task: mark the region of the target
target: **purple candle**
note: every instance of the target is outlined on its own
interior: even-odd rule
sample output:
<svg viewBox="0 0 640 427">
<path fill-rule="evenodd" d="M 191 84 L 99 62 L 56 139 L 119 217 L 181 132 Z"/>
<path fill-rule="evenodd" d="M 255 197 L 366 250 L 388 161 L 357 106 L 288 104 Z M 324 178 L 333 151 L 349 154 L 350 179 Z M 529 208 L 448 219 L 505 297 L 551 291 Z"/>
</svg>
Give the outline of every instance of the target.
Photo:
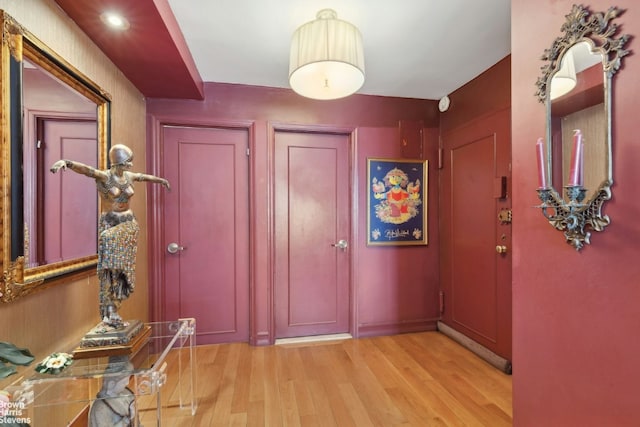
<svg viewBox="0 0 640 427">
<path fill-rule="evenodd" d="M 548 188 L 546 177 L 546 169 L 544 151 L 544 142 L 542 138 L 538 138 L 536 145 L 537 156 L 538 176 L 538 180 L 539 188 L 544 189 Z"/>
<path fill-rule="evenodd" d="M 574 131 L 573 149 L 572 151 L 571 164 L 569 176 L 568 186 L 582 186 L 583 162 L 583 151 L 582 134 L 579 129 Z"/>
</svg>

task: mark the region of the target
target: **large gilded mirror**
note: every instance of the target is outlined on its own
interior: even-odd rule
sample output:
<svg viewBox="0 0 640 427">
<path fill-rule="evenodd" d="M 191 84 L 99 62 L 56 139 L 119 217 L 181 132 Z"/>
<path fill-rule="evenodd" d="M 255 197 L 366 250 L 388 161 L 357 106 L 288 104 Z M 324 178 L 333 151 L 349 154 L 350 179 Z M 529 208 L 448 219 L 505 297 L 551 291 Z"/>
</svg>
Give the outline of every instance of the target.
<svg viewBox="0 0 640 427">
<path fill-rule="evenodd" d="M 613 180 L 611 116 L 612 83 L 613 77 L 622 65 L 622 58 L 630 52 L 624 49 L 629 35 L 617 36 L 618 26 L 611 21 L 623 12 L 614 6 L 602 13 L 592 13 L 582 5 L 574 5 L 561 29 L 565 33 L 554 41 L 550 49 L 546 49 L 542 58 L 546 63 L 542 68 L 542 76 L 538 79 L 536 97 L 546 106 L 546 143 L 543 160 L 539 156 L 541 185 L 538 190 L 543 214 L 555 228 L 564 232 L 567 243 L 579 250 L 590 242 L 591 231 L 602 231 L 610 222 L 610 218 L 602 213 L 603 204 L 610 199 Z"/>
<path fill-rule="evenodd" d="M 0 79 L 2 90 L 2 133 L 0 186 L 1 190 L 1 242 L 3 275 L 0 287 L 0 301 L 8 302 L 53 284 L 82 275 L 94 274 L 97 261 L 97 230 L 99 202 L 95 186 L 90 180 L 83 180 L 73 174 L 50 174 L 49 169 L 56 160 L 63 158 L 73 158 L 100 169 L 105 169 L 109 139 L 109 120 L 110 96 L 65 60 L 51 50 L 6 13 L 0 11 L 2 22 L 2 45 Z"/>
</svg>

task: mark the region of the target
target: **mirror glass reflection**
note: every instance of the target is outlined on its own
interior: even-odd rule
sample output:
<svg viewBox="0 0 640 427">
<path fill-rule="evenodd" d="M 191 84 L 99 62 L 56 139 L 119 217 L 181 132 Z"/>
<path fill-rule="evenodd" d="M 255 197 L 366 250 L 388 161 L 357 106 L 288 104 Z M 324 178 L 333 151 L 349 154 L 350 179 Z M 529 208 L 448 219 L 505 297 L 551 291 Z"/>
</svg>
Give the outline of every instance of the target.
<svg viewBox="0 0 640 427">
<path fill-rule="evenodd" d="M 98 142 L 97 105 L 25 57 L 22 62 L 23 150 L 23 171 L 24 247 L 25 267 L 29 268 L 92 255 L 96 253 L 98 204 L 94 183 L 74 174 L 51 174 L 48 169 L 59 158 L 72 158 L 98 168 Z"/>
<path fill-rule="evenodd" d="M 582 132 L 584 145 L 584 178 L 583 185 L 587 190 L 585 199 L 589 200 L 598 190 L 603 181 L 607 180 L 610 174 L 608 154 L 609 150 L 606 93 L 607 88 L 603 66 L 603 55 L 598 50 L 592 49 L 592 44 L 586 40 L 575 44 L 565 51 L 557 69 L 551 76 L 547 103 L 549 131 L 549 141 L 551 141 L 551 182 L 559 194 L 563 194 L 562 187 L 568 183 L 574 132 L 577 128 Z"/>
</svg>

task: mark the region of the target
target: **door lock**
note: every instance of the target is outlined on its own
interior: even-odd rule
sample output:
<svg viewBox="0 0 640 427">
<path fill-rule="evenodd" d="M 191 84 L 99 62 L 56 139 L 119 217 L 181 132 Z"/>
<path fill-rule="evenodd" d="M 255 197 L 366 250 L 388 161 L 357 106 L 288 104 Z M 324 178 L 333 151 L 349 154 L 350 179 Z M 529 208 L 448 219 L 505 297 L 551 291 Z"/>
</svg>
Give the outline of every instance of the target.
<svg viewBox="0 0 640 427">
<path fill-rule="evenodd" d="M 501 209 L 499 213 L 498 214 L 498 219 L 501 224 L 510 224 L 512 221 L 512 211 L 509 209 Z"/>
</svg>

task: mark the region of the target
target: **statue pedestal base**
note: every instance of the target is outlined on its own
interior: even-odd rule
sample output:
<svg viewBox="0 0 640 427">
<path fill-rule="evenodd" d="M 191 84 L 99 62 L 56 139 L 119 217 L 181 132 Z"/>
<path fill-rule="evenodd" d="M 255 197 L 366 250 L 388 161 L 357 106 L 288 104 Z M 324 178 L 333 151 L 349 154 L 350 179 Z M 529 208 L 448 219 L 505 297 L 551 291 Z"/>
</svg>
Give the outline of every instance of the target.
<svg viewBox="0 0 640 427">
<path fill-rule="evenodd" d="M 101 322 L 89 331 L 80 342 L 80 346 L 73 351 L 73 356 L 77 359 L 97 357 L 126 356 L 134 356 L 140 349 L 146 343 L 151 332 L 151 328 L 138 320 L 127 321 L 125 326 L 117 329 L 105 324 Z"/>
</svg>

